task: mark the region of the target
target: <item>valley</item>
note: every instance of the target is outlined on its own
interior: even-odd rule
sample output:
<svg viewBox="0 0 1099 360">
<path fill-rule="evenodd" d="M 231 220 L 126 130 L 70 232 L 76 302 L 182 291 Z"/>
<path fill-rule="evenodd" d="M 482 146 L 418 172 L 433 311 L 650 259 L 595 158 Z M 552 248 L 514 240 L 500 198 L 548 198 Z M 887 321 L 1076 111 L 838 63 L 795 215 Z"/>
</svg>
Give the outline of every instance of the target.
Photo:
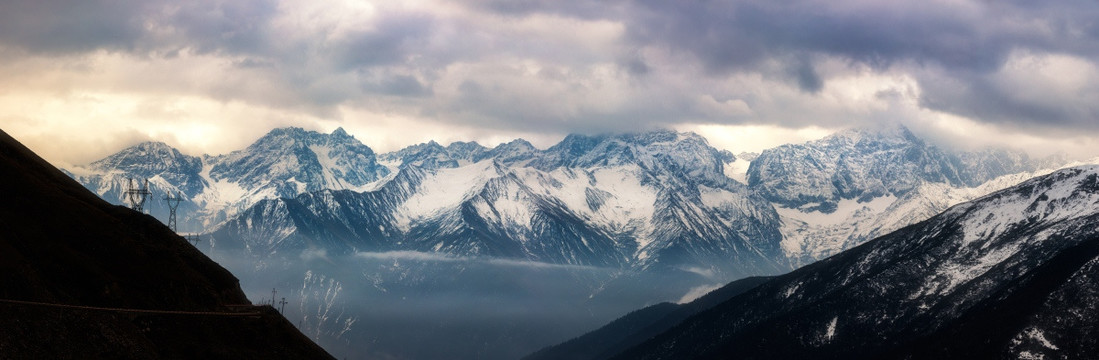
<svg viewBox="0 0 1099 360">
<path fill-rule="evenodd" d="M 241 277 L 249 296 L 262 296 L 275 286 L 296 301 L 291 316 L 306 333 L 338 355 L 432 358 L 440 354 L 404 353 L 420 342 L 448 343 L 439 350 L 461 358 L 515 358 L 591 329 L 632 310 L 666 301 L 686 303 L 735 279 L 783 274 L 935 215 L 955 205 L 1071 164 L 1060 158 L 1030 159 L 1021 152 L 994 149 L 955 153 L 928 144 L 901 126 L 878 129 L 851 129 L 819 140 L 765 150 L 745 165 L 729 151 L 714 149 L 699 135 L 667 131 L 597 136 L 573 135 L 542 151 L 519 139 L 490 149 L 475 143 L 422 144 L 379 155 L 340 129 L 329 135 L 293 128 L 275 130 L 245 149 L 227 155 L 190 157 L 162 144 L 142 144 L 67 173 L 109 201 L 121 203 L 122 184 L 130 178 L 151 178 L 150 214 L 165 210 L 157 200 L 169 193 L 183 194 L 180 216 L 181 232 L 201 234 L 198 247 Z M 498 317 L 500 309 L 511 309 L 506 318 Z M 391 314 L 409 314 L 403 323 Z M 396 329 L 415 335 L 394 336 Z M 458 334 L 472 338 L 454 342 Z"/>
</svg>

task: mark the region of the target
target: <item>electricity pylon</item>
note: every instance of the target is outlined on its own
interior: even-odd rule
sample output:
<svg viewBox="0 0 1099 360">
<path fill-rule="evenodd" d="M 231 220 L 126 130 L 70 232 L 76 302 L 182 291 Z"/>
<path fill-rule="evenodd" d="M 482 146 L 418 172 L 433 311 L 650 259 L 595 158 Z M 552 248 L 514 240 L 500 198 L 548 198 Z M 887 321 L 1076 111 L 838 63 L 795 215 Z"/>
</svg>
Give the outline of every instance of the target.
<svg viewBox="0 0 1099 360">
<path fill-rule="evenodd" d="M 142 188 L 134 188 L 133 179 L 129 177 L 129 187 L 124 193 L 131 204 L 132 209 L 139 212 L 143 212 L 143 206 L 147 197 L 150 193 L 148 189 L 148 180 L 146 179 Z"/>
<path fill-rule="evenodd" d="M 170 213 L 167 225 L 174 232 L 178 232 L 177 227 L 176 212 L 177 208 L 180 203 L 182 199 L 181 194 L 177 193 L 175 197 L 170 194 L 166 195 L 164 199 L 167 203 L 170 211 Z"/>
</svg>

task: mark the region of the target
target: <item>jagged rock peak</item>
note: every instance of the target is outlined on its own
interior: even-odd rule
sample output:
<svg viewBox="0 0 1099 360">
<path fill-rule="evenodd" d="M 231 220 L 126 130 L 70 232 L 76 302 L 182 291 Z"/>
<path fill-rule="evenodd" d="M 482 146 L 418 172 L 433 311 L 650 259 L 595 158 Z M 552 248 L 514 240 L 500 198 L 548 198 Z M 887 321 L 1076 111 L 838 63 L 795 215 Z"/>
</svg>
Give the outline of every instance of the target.
<svg viewBox="0 0 1099 360">
<path fill-rule="evenodd" d="M 898 124 L 893 124 L 889 125 L 879 125 L 867 127 L 845 129 L 810 143 L 827 144 L 844 144 L 857 145 L 862 144 L 866 145 L 873 144 L 901 144 L 912 143 L 924 145 L 924 141 L 913 133 L 905 126 Z"/>
<path fill-rule="evenodd" d="M 132 173 L 136 175 L 151 176 L 163 171 L 175 169 L 184 169 L 190 171 L 202 165 L 199 158 L 183 154 L 176 149 L 162 142 L 148 141 L 130 147 L 87 165 L 87 168 L 103 171 L 116 170 Z"/>
<path fill-rule="evenodd" d="M 295 127 L 275 128 L 243 150 L 235 151 L 222 158 L 212 167 L 210 174 L 213 179 L 224 179 L 241 184 L 247 189 L 255 189 L 272 183 L 280 196 L 293 196 L 302 192 L 331 188 L 342 189 L 365 185 L 388 174 L 388 169 L 376 163 L 376 156 L 373 150 L 339 129 L 331 134 L 324 134 Z"/>
<path fill-rule="evenodd" d="M 274 128 L 255 142 L 248 148 L 276 145 L 281 144 L 285 146 L 295 145 L 300 146 L 331 144 L 347 144 L 362 147 L 368 149 L 370 148 L 363 144 L 347 133 L 342 127 L 335 130 L 330 134 L 326 134 L 297 127 Z"/>
<path fill-rule="evenodd" d="M 751 164 L 748 171 L 749 185 L 766 198 L 783 206 L 792 208 L 817 203 L 831 209 L 839 199 L 866 199 L 888 195 L 900 196 L 915 188 L 922 182 L 941 183 L 951 186 L 976 186 L 995 177 L 1034 169 L 1034 163 L 1023 154 L 1010 152 L 954 153 L 926 143 L 902 125 L 890 125 L 845 130 L 821 139 L 801 144 L 789 144 L 765 150 Z"/>
<path fill-rule="evenodd" d="M 738 154 L 737 153 L 736 158 L 751 162 L 758 158 L 760 154 L 755 152 L 742 152 Z"/>
<path fill-rule="evenodd" d="M 507 147 L 521 147 L 525 148 L 536 149 L 530 142 L 526 140 L 521 138 L 517 138 L 509 142 L 500 144 L 496 147 L 506 146 Z"/>
</svg>

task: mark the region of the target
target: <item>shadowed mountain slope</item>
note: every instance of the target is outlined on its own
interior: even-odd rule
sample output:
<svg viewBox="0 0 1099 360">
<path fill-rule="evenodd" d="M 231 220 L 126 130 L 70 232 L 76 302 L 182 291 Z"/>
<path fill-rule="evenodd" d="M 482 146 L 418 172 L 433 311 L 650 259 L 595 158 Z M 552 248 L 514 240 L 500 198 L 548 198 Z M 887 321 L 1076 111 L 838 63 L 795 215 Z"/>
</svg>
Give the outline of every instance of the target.
<svg viewBox="0 0 1099 360">
<path fill-rule="evenodd" d="M 677 325 L 684 320 L 690 317 L 752 289 L 774 277 L 749 277 L 732 282 L 686 304 L 660 303 L 632 312 L 600 328 L 561 344 L 545 348 L 524 358 L 524 360 L 542 360 L 565 359 L 582 360 L 607 358 L 639 344 Z"/>
<path fill-rule="evenodd" d="M 810 358 L 1091 358 L 1099 351 L 1099 330 L 1095 320 L 1099 315 L 1099 271 L 1099 166 L 1084 166 L 1061 170 L 957 206 L 926 221 L 905 228 L 777 278 L 692 317 L 668 331 L 615 357 L 619 359 Z"/>
<path fill-rule="evenodd" d="M 239 286 L 237 279 L 154 218 L 123 207 L 108 204 L 0 130 L 0 250 L 0 353 L 9 358 L 232 358 L 236 359 L 307 358 L 331 358 L 296 329 L 270 307 L 252 307 Z"/>
</svg>

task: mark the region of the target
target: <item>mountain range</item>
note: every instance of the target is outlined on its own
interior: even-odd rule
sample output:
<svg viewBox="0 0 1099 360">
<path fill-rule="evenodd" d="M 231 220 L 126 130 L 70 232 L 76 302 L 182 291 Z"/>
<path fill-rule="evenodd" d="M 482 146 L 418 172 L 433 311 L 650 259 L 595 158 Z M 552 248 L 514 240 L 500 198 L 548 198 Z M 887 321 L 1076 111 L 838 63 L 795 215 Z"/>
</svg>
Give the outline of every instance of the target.
<svg viewBox="0 0 1099 360">
<path fill-rule="evenodd" d="M 161 142 L 141 143 L 89 164 L 64 169 L 68 174 L 105 199 L 116 204 L 127 204 L 124 194 L 132 178 L 140 188 L 142 179 L 148 179 L 150 193 L 146 207 L 151 214 L 166 214 L 168 210 L 164 198 L 170 195 L 182 197 L 178 212 L 179 231 L 200 233 L 212 228 L 262 199 L 298 196 L 303 193 L 328 189 L 349 189 L 360 190 L 389 174 L 389 168 L 378 164 L 374 151 L 340 129 L 328 135 L 305 131 L 299 128 L 282 128 L 273 130 L 245 149 L 225 155 L 196 157 L 182 154 L 177 150 Z"/>
<path fill-rule="evenodd" d="M 167 213 L 163 197 L 171 193 L 182 195 L 179 216 L 180 231 L 210 233 L 208 246 L 243 249 L 259 257 L 319 248 L 338 253 L 365 251 L 413 251 L 522 259 L 549 263 L 685 271 L 726 279 L 785 272 L 938 213 L 950 206 L 1056 168 L 1066 161 L 1055 159 L 1032 160 L 1024 153 L 1005 150 L 950 152 L 925 142 L 902 126 L 847 130 L 810 143 L 783 145 L 754 155 L 742 176 L 728 173 L 746 163 L 728 151 L 715 149 L 697 134 L 668 131 L 596 136 L 572 135 L 543 151 L 521 139 L 489 148 L 468 141 L 445 146 L 431 142 L 379 155 L 340 129 L 328 135 L 296 128 L 275 129 L 243 150 L 217 156 L 189 157 L 162 143 L 143 143 L 85 166 L 68 169 L 69 174 L 104 198 L 123 204 L 122 194 L 130 178 L 151 179 L 150 213 Z"/>
<path fill-rule="evenodd" d="M 327 316 L 342 285 L 379 302 L 396 286 L 424 297 L 441 288 L 473 293 L 484 287 L 476 280 L 445 286 L 431 282 L 408 284 L 409 279 L 449 278 L 499 261 L 561 272 L 538 281 L 564 284 L 561 298 L 601 323 L 627 309 L 672 300 L 685 305 L 663 304 L 621 324 L 626 328 L 658 318 L 635 335 L 588 338 L 579 344 L 615 343 L 617 348 L 581 353 L 606 355 L 626 349 L 733 295 L 724 283 L 749 276 L 782 274 L 920 222 L 955 206 L 1069 165 L 1063 158 L 1032 159 L 1022 152 L 998 149 L 955 151 L 929 144 L 902 126 L 846 130 L 815 141 L 737 155 L 712 147 L 699 135 L 669 131 L 599 135 L 572 135 L 542 150 L 521 139 L 490 148 L 469 142 L 419 144 L 392 153 L 376 154 L 340 129 L 328 135 L 294 128 L 276 129 L 244 150 L 217 156 L 188 157 L 162 144 L 144 143 L 92 164 L 68 170 L 70 175 L 121 204 L 120 190 L 129 178 L 149 177 L 153 193 L 150 213 L 168 213 L 157 200 L 171 190 L 185 197 L 179 211 L 188 232 L 203 232 L 202 251 L 244 261 L 235 267 L 286 286 L 301 287 L 295 280 L 331 277 L 315 289 L 306 284 L 299 294 L 325 305 L 302 321 L 320 324 L 312 332 L 350 336 L 359 341 L 378 341 L 384 337 L 367 328 L 347 330 L 364 309 L 332 319 Z M 547 341 L 528 337 L 523 346 L 496 353 L 470 348 L 452 356 L 472 358 L 513 358 Z M 395 337 L 377 349 L 400 354 L 408 345 Z M 472 339 L 490 348 L 521 339 Z M 521 288 L 491 288 L 505 298 L 527 293 Z M 326 262 L 361 268 L 361 272 L 327 268 Z M 716 295 L 705 295 L 706 306 L 688 302 L 717 287 Z M 414 334 L 447 324 L 426 322 Z M 520 327 L 514 329 L 533 336 L 539 332 Z M 402 297 L 393 297 L 393 307 L 405 303 Z M 546 321 L 529 326 L 558 326 Z"/>
<path fill-rule="evenodd" d="M 578 339 L 538 352 L 530 358 L 548 358 L 572 353 L 576 359 L 846 358 L 1093 358 L 1099 346 L 1099 329 L 1095 325 L 1099 300 L 1099 229 L 1099 166 L 1091 165 L 1060 170 L 953 207 L 940 214 L 782 276 L 765 280 L 750 290 L 716 291 L 685 306 L 703 307 L 674 325 L 659 323 L 670 314 L 662 305 L 638 311 Z M 632 346 L 624 349 L 612 342 L 594 342 L 590 339 L 610 339 L 608 333 Z M 644 329 L 656 327 L 660 334 L 646 333 Z M 633 327 L 622 328 L 624 322 L 633 322 Z"/>
</svg>

